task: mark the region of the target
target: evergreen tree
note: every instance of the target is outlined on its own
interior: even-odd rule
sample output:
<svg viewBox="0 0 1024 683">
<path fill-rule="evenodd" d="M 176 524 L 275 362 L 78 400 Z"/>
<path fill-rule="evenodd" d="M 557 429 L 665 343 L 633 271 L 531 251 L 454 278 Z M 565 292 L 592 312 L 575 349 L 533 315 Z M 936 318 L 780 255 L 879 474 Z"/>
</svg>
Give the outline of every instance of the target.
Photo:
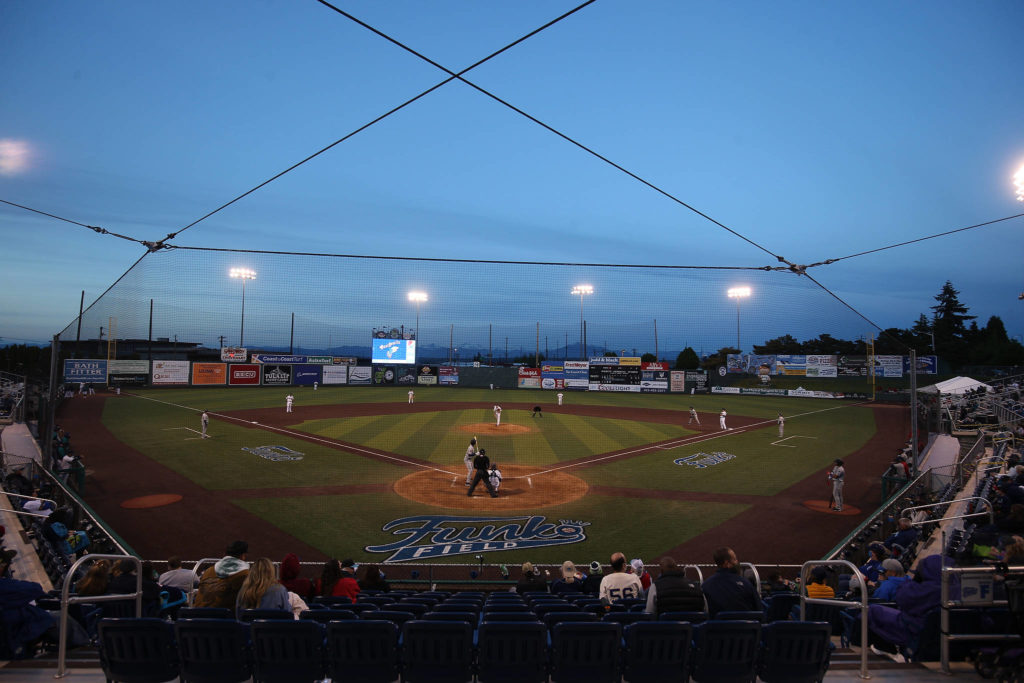
<svg viewBox="0 0 1024 683">
<path fill-rule="evenodd" d="M 696 370 L 700 365 L 700 360 L 694 349 L 688 346 L 681 351 L 677 357 L 674 370 Z"/>
<path fill-rule="evenodd" d="M 959 301 L 959 291 L 947 280 L 939 294 L 934 297 L 937 303 L 933 308 L 933 328 L 937 353 L 946 358 L 954 367 L 963 364 L 967 359 L 968 330 L 966 325 L 968 321 L 974 320 L 976 316 L 968 315 L 968 308 Z"/>
<path fill-rule="evenodd" d="M 644 363 L 657 362 L 657 357 L 652 353 L 647 353 L 642 354 L 641 358 L 641 362 Z"/>
<path fill-rule="evenodd" d="M 769 340 L 762 345 L 754 345 L 753 350 L 755 354 L 798 354 L 802 353 L 802 345 L 795 338 L 788 334 Z"/>
</svg>

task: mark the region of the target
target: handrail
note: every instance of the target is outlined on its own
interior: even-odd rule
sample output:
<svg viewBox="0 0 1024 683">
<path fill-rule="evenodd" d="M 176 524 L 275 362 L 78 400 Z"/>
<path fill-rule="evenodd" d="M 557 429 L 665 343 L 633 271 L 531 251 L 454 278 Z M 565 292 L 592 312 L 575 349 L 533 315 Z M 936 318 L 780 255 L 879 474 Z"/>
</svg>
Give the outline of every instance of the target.
<svg viewBox="0 0 1024 683">
<path fill-rule="evenodd" d="M 949 632 L 949 608 L 966 604 L 961 600 L 950 600 L 949 589 L 950 576 L 954 574 L 981 573 L 995 574 L 997 568 L 990 566 L 960 567 L 951 567 L 943 566 L 941 573 L 941 590 L 940 597 L 941 601 L 940 626 L 940 659 L 942 671 L 950 675 L 949 658 L 949 643 L 953 640 L 1020 640 L 1020 635 L 1004 634 L 953 634 Z M 992 600 L 986 602 L 986 606 L 1004 606 L 1008 604 L 1008 600 Z M 1015 566 L 1006 568 L 1006 572 L 1024 572 L 1024 566 Z M 979 603 L 970 603 L 975 606 Z"/>
<path fill-rule="evenodd" d="M 136 617 L 141 617 L 142 595 L 142 562 L 139 558 L 128 555 L 87 554 L 78 559 L 65 574 L 61 590 L 61 602 L 58 649 L 58 668 L 54 678 L 60 679 L 67 675 L 66 662 L 68 608 L 69 604 L 104 602 L 108 601 L 123 600 L 129 597 L 134 597 L 136 601 L 135 612 Z M 70 596 L 70 586 L 76 569 L 87 561 L 104 560 L 119 560 L 129 559 L 134 562 L 136 573 L 136 591 L 134 596 L 130 593 L 95 596 Z"/>
<path fill-rule="evenodd" d="M 756 568 L 752 563 L 746 562 L 742 562 L 738 564 L 742 568 L 751 570 L 754 575 L 754 585 L 759 599 L 761 596 L 761 583 L 759 573 Z"/>
<path fill-rule="evenodd" d="M 687 569 L 693 569 L 697 572 L 698 580 L 702 585 L 704 579 L 703 573 L 699 565 L 693 564 L 687 564 L 682 567 L 683 572 L 685 573 Z"/>
<path fill-rule="evenodd" d="M 57 508 L 57 503 L 53 500 L 35 496 L 30 496 L 21 494 L 17 494 L 4 491 L 3 493 L 9 498 L 21 498 L 48 502 L 52 504 L 51 512 Z M 16 509 L 17 508 L 0 508 L 0 512 L 11 512 L 16 514 L 39 517 L 48 517 L 50 513 L 45 514 L 41 513 L 34 513 L 29 511 Z"/>
<path fill-rule="evenodd" d="M 971 496 L 954 500 L 911 507 L 904 509 L 900 516 L 904 518 L 909 518 L 908 511 L 944 506 L 950 506 L 955 503 L 973 501 L 983 501 L 988 507 L 988 513 L 990 520 L 990 524 L 994 524 L 994 512 L 991 502 L 984 498 Z M 930 519 L 919 522 L 912 522 L 912 526 L 922 525 L 928 523 L 936 523 L 942 521 L 972 517 L 987 514 L 984 512 L 979 512 L 934 519 Z"/>
<path fill-rule="evenodd" d="M 846 560 L 818 560 L 806 562 L 802 565 L 800 574 L 801 578 L 808 576 L 810 567 L 825 566 L 841 566 L 851 569 L 853 574 L 859 582 L 861 589 L 860 593 L 861 599 L 857 601 L 822 598 L 809 598 L 806 594 L 806 580 L 802 585 L 800 593 L 800 620 L 805 621 L 805 607 L 806 603 L 854 607 L 860 606 L 861 610 L 861 662 L 858 677 L 864 680 L 870 679 L 872 675 L 868 674 L 867 655 L 869 651 L 868 642 L 868 595 L 866 579 L 857 567 L 852 563 Z"/>
</svg>

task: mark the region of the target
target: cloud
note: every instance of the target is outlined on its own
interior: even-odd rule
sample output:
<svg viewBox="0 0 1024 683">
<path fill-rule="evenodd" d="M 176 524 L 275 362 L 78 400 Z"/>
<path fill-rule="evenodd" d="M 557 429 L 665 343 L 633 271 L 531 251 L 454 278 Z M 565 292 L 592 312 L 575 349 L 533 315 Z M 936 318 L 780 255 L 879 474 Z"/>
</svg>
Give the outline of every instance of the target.
<svg viewBox="0 0 1024 683">
<path fill-rule="evenodd" d="M 12 176 L 22 172 L 27 169 L 31 153 L 30 146 L 26 141 L 7 138 L 0 139 L 0 175 L 8 176 Z"/>
</svg>

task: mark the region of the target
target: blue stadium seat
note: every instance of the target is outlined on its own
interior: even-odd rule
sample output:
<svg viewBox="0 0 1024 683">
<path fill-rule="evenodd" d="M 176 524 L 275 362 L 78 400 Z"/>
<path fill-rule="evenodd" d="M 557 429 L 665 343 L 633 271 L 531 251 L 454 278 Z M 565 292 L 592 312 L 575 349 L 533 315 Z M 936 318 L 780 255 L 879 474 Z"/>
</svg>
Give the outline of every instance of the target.
<svg viewBox="0 0 1024 683">
<path fill-rule="evenodd" d="M 364 613 L 358 617 L 364 620 L 386 620 L 395 624 L 400 628 L 407 622 L 418 618 L 418 616 L 410 611 L 400 610 L 396 609 L 394 610 L 380 610 Z"/>
<path fill-rule="evenodd" d="M 631 624 L 624 629 L 625 648 L 623 672 L 623 678 L 630 683 L 684 683 L 688 680 L 689 674 L 692 633 L 692 625 L 685 622 L 661 621 L 650 621 Z"/>
<path fill-rule="evenodd" d="M 379 607 L 383 607 L 398 601 L 400 599 L 387 596 L 365 596 L 361 593 L 357 599 L 357 604 L 371 604 Z"/>
<path fill-rule="evenodd" d="M 555 625 L 552 631 L 551 662 L 551 680 L 555 683 L 617 683 L 620 677 L 620 650 L 622 631 L 620 624 L 609 622 L 586 623 L 582 622 L 564 622 Z"/>
<path fill-rule="evenodd" d="M 557 624 L 569 622 L 578 623 L 591 623 L 599 621 L 599 617 L 595 614 L 583 611 L 570 611 L 566 612 L 550 612 L 545 615 L 543 621 L 549 630 L 553 629 Z"/>
<path fill-rule="evenodd" d="M 532 609 L 533 613 L 542 621 L 546 614 L 553 612 L 574 612 L 583 611 L 576 606 L 563 601 L 558 602 L 533 604 Z"/>
<path fill-rule="evenodd" d="M 533 622 L 538 620 L 535 613 L 528 611 L 522 612 L 485 612 L 481 614 L 481 622 L 500 621 Z"/>
<path fill-rule="evenodd" d="M 179 619 L 174 626 L 181 666 L 181 678 L 192 683 L 235 683 L 248 680 L 252 677 L 251 656 L 248 627 L 234 619 L 213 618 Z"/>
<path fill-rule="evenodd" d="M 771 595 L 763 600 L 764 608 L 764 623 L 770 623 L 776 621 L 782 621 L 789 620 L 793 606 L 799 605 L 800 597 L 797 593 L 777 593 Z"/>
<path fill-rule="evenodd" d="M 232 610 L 228 608 L 206 607 L 184 607 L 179 610 L 177 617 L 179 619 L 223 619 L 234 620 L 235 616 Z"/>
<path fill-rule="evenodd" d="M 820 622 L 779 621 L 763 627 L 760 660 L 758 667 L 758 676 L 766 683 L 816 683 L 823 678 L 828 668 L 832 649 L 830 625 Z"/>
<path fill-rule="evenodd" d="M 238 620 L 244 623 L 249 623 L 257 619 L 266 620 L 293 620 L 294 616 L 292 612 L 287 610 L 267 609 L 260 609 L 244 609 L 239 613 Z"/>
<path fill-rule="evenodd" d="M 764 611 L 721 611 L 716 614 L 715 619 L 718 620 L 730 621 L 735 620 L 756 621 L 762 624 L 764 619 Z"/>
<path fill-rule="evenodd" d="M 670 621 L 679 621 L 688 622 L 692 624 L 698 624 L 706 621 L 710 618 L 706 612 L 690 611 L 672 611 L 661 613 L 658 617 L 659 620 Z"/>
<path fill-rule="evenodd" d="M 604 615 L 601 619 L 603 621 L 609 621 L 618 623 L 624 627 L 628 625 L 643 621 L 653 621 L 655 615 L 643 612 L 612 612 Z"/>
<path fill-rule="evenodd" d="M 100 620 L 98 626 L 100 663 L 108 680 L 126 683 L 159 683 L 176 679 L 180 672 L 179 662 L 172 624 L 159 618 L 106 618 Z"/>
<path fill-rule="evenodd" d="M 692 678 L 699 683 L 707 682 L 720 683 L 748 683 L 754 679 L 756 671 L 761 625 L 758 621 L 724 621 L 712 620 L 694 626 L 694 645 Z"/>
<path fill-rule="evenodd" d="M 484 604 L 483 611 L 485 613 L 504 612 L 531 612 L 529 606 L 524 603 L 513 603 L 513 604 L 489 602 Z"/>
<path fill-rule="evenodd" d="M 428 611 L 432 611 L 432 607 L 426 604 L 418 602 L 409 602 L 405 600 L 386 606 L 387 611 L 404 611 L 413 614 L 417 619 Z"/>
<path fill-rule="evenodd" d="M 323 625 L 311 620 L 265 620 L 257 619 L 251 623 L 251 633 L 254 679 L 263 683 L 290 683 L 319 680 L 324 677 L 324 647 L 325 631 Z"/>
<path fill-rule="evenodd" d="M 479 615 L 474 612 L 442 611 L 429 612 L 423 615 L 422 619 L 429 621 L 461 621 L 471 625 L 475 628 L 479 620 Z"/>
<path fill-rule="evenodd" d="M 327 676 L 336 681 L 360 681 L 364 683 L 391 683 L 399 678 L 398 637 L 399 629 L 393 622 L 380 620 L 355 620 L 351 621 L 337 621 L 327 625 L 325 663 Z"/>
<path fill-rule="evenodd" d="M 311 620 L 319 623 L 326 624 L 331 621 L 344 620 L 356 620 L 360 616 L 351 610 L 335 609 L 313 609 L 311 610 L 304 610 L 300 615 L 300 619 Z M 366 614 L 373 614 L 373 612 L 369 612 Z"/>
<path fill-rule="evenodd" d="M 478 635 L 478 656 L 477 675 L 480 683 L 542 683 L 547 680 L 548 647 L 547 649 L 547 628 L 539 622 L 508 622 L 496 621 L 482 623 Z"/>
<path fill-rule="evenodd" d="M 435 606 L 432 611 L 435 612 L 463 612 L 470 611 L 479 614 L 482 608 L 482 603 L 477 602 L 449 600 Z"/>
<path fill-rule="evenodd" d="M 416 683 L 442 681 L 466 681 L 471 679 L 474 658 L 473 627 L 463 622 L 452 622 L 413 620 L 405 623 L 402 629 L 402 663 L 403 683 Z"/>
</svg>

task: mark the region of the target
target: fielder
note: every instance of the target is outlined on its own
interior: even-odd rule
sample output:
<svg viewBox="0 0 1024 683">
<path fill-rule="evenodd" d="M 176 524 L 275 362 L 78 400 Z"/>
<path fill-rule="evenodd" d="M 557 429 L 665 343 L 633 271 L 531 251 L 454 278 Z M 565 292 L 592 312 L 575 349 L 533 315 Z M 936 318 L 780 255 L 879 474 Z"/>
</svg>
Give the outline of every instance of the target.
<svg viewBox="0 0 1024 683">
<path fill-rule="evenodd" d="M 778 429 L 778 436 L 781 438 L 784 434 L 784 429 L 785 419 L 780 412 L 777 419 Z"/>
<path fill-rule="evenodd" d="M 317 391 L 318 389 L 318 382 L 316 381 L 314 381 L 313 386 L 314 391 Z"/>
<path fill-rule="evenodd" d="M 840 513 L 843 509 L 843 491 L 845 476 L 845 470 L 843 460 L 839 459 L 834 459 L 834 466 L 827 477 L 832 483 L 833 489 L 834 507 L 831 509 Z"/>
<path fill-rule="evenodd" d="M 695 423 L 700 426 L 699 418 L 697 412 L 693 406 L 690 406 L 689 411 L 689 419 L 687 425 Z"/>
<path fill-rule="evenodd" d="M 411 390 L 408 393 L 408 403 L 413 405 L 414 401 L 414 392 L 415 391 Z"/>
<path fill-rule="evenodd" d="M 290 394 L 286 396 L 286 413 L 293 413 L 293 409 L 294 395 Z"/>
<path fill-rule="evenodd" d="M 726 422 L 727 412 L 723 409 L 720 414 L 720 430 L 727 430 Z"/>
<path fill-rule="evenodd" d="M 201 418 L 201 438 L 208 438 L 207 431 L 209 420 L 209 416 L 207 412 L 203 411 Z"/>
<path fill-rule="evenodd" d="M 467 471 L 466 485 L 467 487 L 471 485 L 473 476 L 473 461 L 477 453 L 476 447 L 477 441 L 475 437 L 473 437 L 470 442 L 469 446 L 464 456 L 464 461 Z"/>
<path fill-rule="evenodd" d="M 561 406 L 563 402 L 563 393 L 558 393 L 557 396 L 557 403 L 560 407 Z"/>
<path fill-rule="evenodd" d="M 500 426 L 501 415 L 502 409 L 500 405 L 495 405 L 493 409 L 496 421 L 496 426 Z"/>
</svg>

